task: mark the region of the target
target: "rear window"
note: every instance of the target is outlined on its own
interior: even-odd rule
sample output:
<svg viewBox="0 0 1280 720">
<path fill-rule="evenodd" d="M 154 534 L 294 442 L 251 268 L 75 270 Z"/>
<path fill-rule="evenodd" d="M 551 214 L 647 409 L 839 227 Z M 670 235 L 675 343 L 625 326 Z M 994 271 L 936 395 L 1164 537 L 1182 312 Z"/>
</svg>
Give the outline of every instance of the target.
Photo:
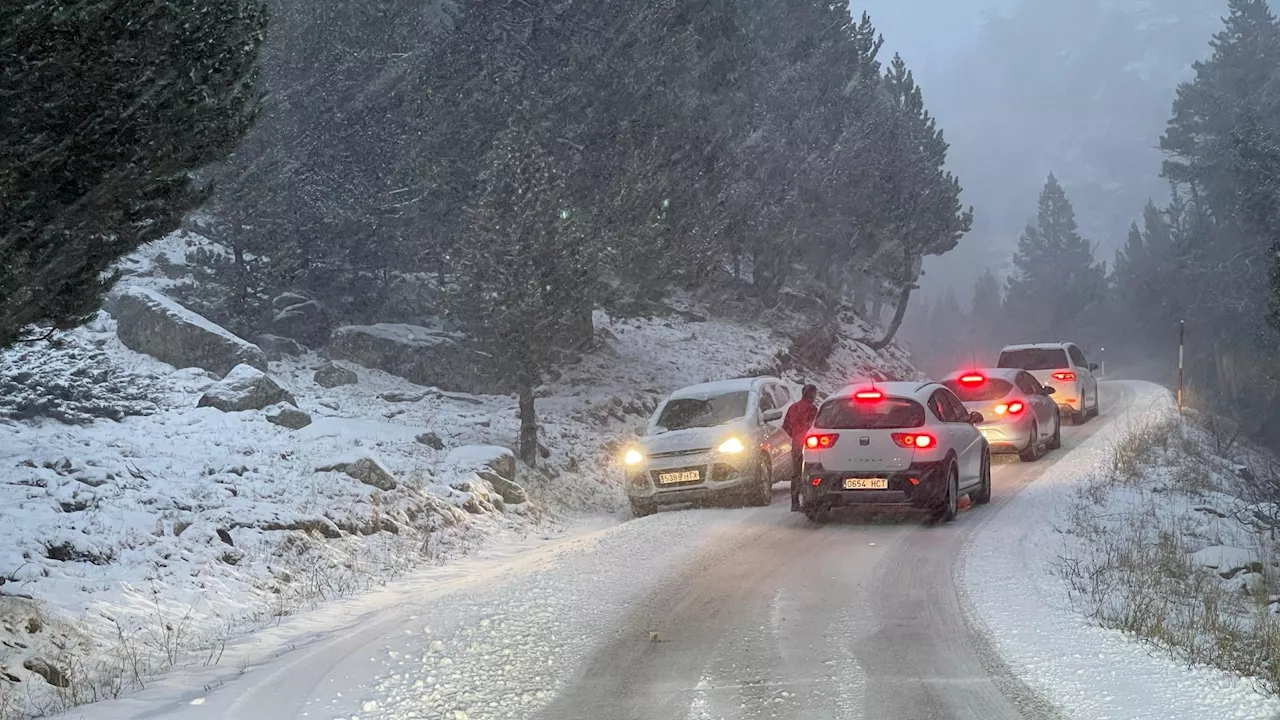
<svg viewBox="0 0 1280 720">
<path fill-rule="evenodd" d="M 989 401 L 1003 398 L 1014 388 L 1013 384 L 1003 379 L 988 378 L 984 382 L 977 384 L 968 384 L 962 383 L 957 380 L 950 380 L 943 383 L 949 389 L 964 403 Z"/>
<path fill-rule="evenodd" d="M 866 401 L 849 398 L 835 398 L 823 404 L 815 420 L 814 427 L 822 429 L 853 429 L 862 430 L 911 428 L 923 426 L 925 422 L 925 411 L 921 405 L 911 400 L 896 398 L 887 398 L 876 401 Z"/>
<path fill-rule="evenodd" d="M 1007 351 L 1001 354 L 998 365 L 1001 368 L 1014 368 L 1028 370 L 1045 370 L 1065 368 L 1070 367 L 1065 349 L 1025 349 L 1020 350 Z"/>
<path fill-rule="evenodd" d="M 655 425 L 672 431 L 693 428 L 713 427 L 735 421 L 746 415 L 749 395 L 747 391 L 729 393 L 706 399 L 672 399 L 667 402 Z"/>
</svg>

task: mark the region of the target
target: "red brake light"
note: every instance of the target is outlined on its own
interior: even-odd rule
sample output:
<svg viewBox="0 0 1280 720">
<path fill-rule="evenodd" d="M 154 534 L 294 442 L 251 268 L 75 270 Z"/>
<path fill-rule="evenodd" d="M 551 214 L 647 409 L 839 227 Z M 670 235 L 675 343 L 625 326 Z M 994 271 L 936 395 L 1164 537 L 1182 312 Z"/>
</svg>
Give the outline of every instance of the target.
<svg viewBox="0 0 1280 720">
<path fill-rule="evenodd" d="M 1003 403 L 996 406 L 994 410 L 997 415 L 1003 415 L 1008 414 L 1015 415 L 1021 413 L 1025 408 L 1024 402 L 1019 401 L 1014 401 L 1008 404 Z"/>
<path fill-rule="evenodd" d="M 898 446 L 911 449 L 926 449 L 935 446 L 937 440 L 932 436 L 927 434 L 905 433 L 893 433 L 891 437 Z"/>
<path fill-rule="evenodd" d="M 815 450 L 821 450 L 831 448 L 837 441 L 839 436 L 835 434 L 812 434 L 806 437 L 805 445 L 808 449 Z"/>
<path fill-rule="evenodd" d="M 1076 373 L 1069 371 L 1067 372 L 1056 372 L 1052 374 L 1053 378 L 1060 381 L 1072 381 L 1076 380 Z"/>
<path fill-rule="evenodd" d="M 968 374 L 970 375 L 965 375 L 960 378 L 960 382 L 963 384 L 982 384 L 987 379 L 983 376 L 978 374 Z"/>
<path fill-rule="evenodd" d="M 1021 412 L 1024 408 L 1024 403 L 1016 401 L 1009 404 L 1008 409 L 1009 414 L 1017 414 Z"/>
<path fill-rule="evenodd" d="M 855 398 L 859 400 L 879 400 L 884 398 L 883 393 L 877 390 L 870 390 L 868 391 L 862 391 L 855 393 Z"/>
</svg>

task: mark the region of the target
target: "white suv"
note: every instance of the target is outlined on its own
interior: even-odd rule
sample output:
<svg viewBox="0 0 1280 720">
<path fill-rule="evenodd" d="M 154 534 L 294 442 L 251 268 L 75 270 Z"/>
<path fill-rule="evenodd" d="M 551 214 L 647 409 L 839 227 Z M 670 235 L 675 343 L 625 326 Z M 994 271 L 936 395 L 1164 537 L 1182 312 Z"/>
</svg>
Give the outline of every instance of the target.
<svg viewBox="0 0 1280 720">
<path fill-rule="evenodd" d="M 811 521 L 824 521 L 831 509 L 845 505 L 907 503 L 937 512 L 948 522 L 956 516 L 959 496 L 967 494 L 974 504 L 985 504 L 991 500 L 991 474 L 990 447 L 976 426 L 984 422 L 980 413 L 970 413 L 952 391 L 937 382 L 891 382 L 849 386 L 822 403 L 812 429 L 805 439 L 802 508 Z"/>
<path fill-rule="evenodd" d="M 1088 362 L 1079 347 L 1072 342 L 1011 345 L 1002 350 L 998 363 L 998 368 L 1014 368 L 1029 371 L 1043 386 L 1055 388 L 1053 396 L 1063 414 L 1070 417 L 1075 424 L 1081 424 L 1098 415 L 1100 408 L 1097 371 L 1099 366 Z"/>
<path fill-rule="evenodd" d="M 771 503 L 773 482 L 792 477 L 791 440 L 780 426 L 786 410 L 792 402 L 791 388 L 778 378 L 762 377 L 715 382 L 687 387 L 672 393 L 654 412 L 640 440 L 625 451 L 623 459 L 626 488 L 635 517 L 650 515 L 661 505 L 686 503 L 717 497 L 730 497 L 758 507 Z"/>
</svg>

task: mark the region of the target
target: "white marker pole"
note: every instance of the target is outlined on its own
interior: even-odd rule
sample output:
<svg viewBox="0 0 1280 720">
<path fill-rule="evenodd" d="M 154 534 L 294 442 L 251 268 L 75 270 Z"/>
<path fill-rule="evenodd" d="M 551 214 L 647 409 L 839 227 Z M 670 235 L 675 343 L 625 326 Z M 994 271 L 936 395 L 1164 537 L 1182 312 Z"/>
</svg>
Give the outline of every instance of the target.
<svg viewBox="0 0 1280 720">
<path fill-rule="evenodd" d="M 1180 321 L 1179 340 L 1178 381 L 1177 403 L 1179 415 L 1182 414 L 1184 398 L 1184 357 L 1185 335 L 1185 321 Z"/>
</svg>

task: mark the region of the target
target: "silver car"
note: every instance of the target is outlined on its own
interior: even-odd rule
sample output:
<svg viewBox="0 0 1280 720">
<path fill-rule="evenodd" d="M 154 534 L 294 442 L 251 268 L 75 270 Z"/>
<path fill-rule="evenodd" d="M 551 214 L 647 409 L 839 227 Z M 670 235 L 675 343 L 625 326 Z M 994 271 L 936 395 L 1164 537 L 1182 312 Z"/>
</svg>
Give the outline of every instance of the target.
<svg viewBox="0 0 1280 720">
<path fill-rule="evenodd" d="M 1018 453 L 1022 461 L 1031 462 L 1039 459 L 1044 453 L 1061 447 L 1061 418 L 1058 405 L 1053 396 L 1057 390 L 1040 384 L 1029 371 L 1014 369 L 981 369 L 954 373 L 942 381 L 964 404 L 968 411 L 979 413 L 984 419 L 978 426 L 993 452 Z"/>
<path fill-rule="evenodd" d="M 623 454 L 625 485 L 635 517 L 652 514 L 660 506 L 727 497 L 754 506 L 769 505 L 774 481 L 789 478 L 792 471 L 791 440 L 781 428 L 781 421 L 792 400 L 791 388 L 778 378 L 764 377 L 724 381 L 691 386 L 675 392 L 658 406 L 640 439 Z"/>
<path fill-rule="evenodd" d="M 1075 424 L 1081 424 L 1100 413 L 1098 381 L 1098 366 L 1087 361 L 1085 355 L 1076 344 L 1068 342 L 1019 345 L 1011 345 L 1002 350 L 997 365 L 1001 368 L 1026 370 L 1042 384 L 1056 389 L 1054 397 L 1064 416 L 1070 417 Z"/>
</svg>

